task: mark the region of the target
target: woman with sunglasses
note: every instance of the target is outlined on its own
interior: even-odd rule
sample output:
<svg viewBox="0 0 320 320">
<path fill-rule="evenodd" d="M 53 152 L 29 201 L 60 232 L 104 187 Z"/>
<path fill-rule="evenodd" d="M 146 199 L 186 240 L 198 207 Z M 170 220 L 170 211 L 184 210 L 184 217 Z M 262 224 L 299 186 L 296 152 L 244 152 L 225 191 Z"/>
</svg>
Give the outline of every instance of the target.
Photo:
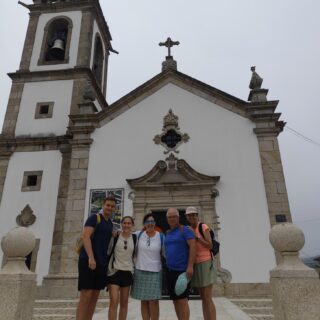
<svg viewBox="0 0 320 320">
<path fill-rule="evenodd" d="M 121 232 L 114 237 L 109 246 L 108 252 L 110 257 L 108 268 L 107 286 L 109 291 L 110 302 L 108 314 L 108 320 L 117 320 L 118 306 L 120 304 L 118 320 L 124 320 L 127 318 L 128 306 L 128 301 L 130 288 L 133 282 L 133 273 L 134 269 L 133 258 L 135 250 L 136 239 L 136 235 L 131 233 L 134 222 L 132 216 L 124 216 L 121 221 Z"/>
<path fill-rule="evenodd" d="M 153 215 L 150 213 L 144 216 L 143 223 L 144 227 L 142 231 L 139 232 L 138 236 L 135 265 L 134 282 L 132 288 L 131 295 L 134 299 L 141 300 L 141 314 L 143 320 L 159 320 L 159 300 L 161 299 L 162 283 L 162 274 L 161 255 L 163 240 L 163 234 L 161 234 L 155 230 L 155 220 Z"/>
<path fill-rule="evenodd" d="M 193 276 L 191 282 L 191 286 L 197 288 L 199 291 L 202 302 L 203 318 L 205 320 L 216 320 L 216 311 L 215 306 L 212 299 L 212 290 L 213 284 L 216 279 L 216 272 L 211 255 L 210 248 L 211 250 L 212 244 L 211 237 L 209 233 L 209 228 L 206 224 L 202 224 L 203 237 L 199 229 L 199 221 L 197 208 L 193 207 L 188 207 L 185 214 L 187 221 L 194 233 L 196 241 L 196 258 L 194 266 L 194 271 Z"/>
</svg>

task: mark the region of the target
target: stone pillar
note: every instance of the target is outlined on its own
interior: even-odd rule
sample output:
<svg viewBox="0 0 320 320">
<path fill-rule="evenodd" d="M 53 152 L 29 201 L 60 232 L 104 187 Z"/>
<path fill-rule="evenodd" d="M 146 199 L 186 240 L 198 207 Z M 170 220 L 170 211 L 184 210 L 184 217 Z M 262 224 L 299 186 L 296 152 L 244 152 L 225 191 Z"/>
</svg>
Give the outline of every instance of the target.
<svg viewBox="0 0 320 320">
<path fill-rule="evenodd" d="M 292 222 L 289 205 L 285 181 L 277 136 L 278 132 L 261 132 L 261 130 L 257 129 L 255 130 L 258 139 L 261 162 L 265 186 L 269 212 L 269 215 L 271 226 L 275 225 L 277 222 L 276 218 L 279 217 L 280 222 Z"/>
<path fill-rule="evenodd" d="M 89 138 L 94 127 L 84 125 L 78 127 L 74 126 L 69 128 L 74 137 L 70 142 L 70 150 L 66 147 L 64 151 L 61 176 L 60 181 L 57 212 L 56 217 L 49 273 L 44 279 L 42 287 L 39 290 L 39 296 L 51 298 L 72 298 L 78 295 L 77 287 L 78 269 L 78 256 L 75 250 L 76 239 L 81 235 L 83 227 L 85 212 L 85 205 L 90 146 L 93 140 Z M 86 119 L 87 115 L 78 115 L 79 119 Z M 72 118 L 77 118 L 77 116 L 69 116 Z"/>
<path fill-rule="evenodd" d="M 279 120 L 281 113 L 275 112 L 279 101 L 267 101 L 268 90 L 261 88 L 263 80 L 255 71 L 256 67 L 251 67 L 252 75 L 249 87 L 251 90 L 248 99 L 251 103 L 247 107 L 247 114 L 252 121 L 256 123 L 256 127 L 253 131 L 257 136 L 264 180 L 268 205 L 270 221 L 271 227 L 279 222 L 292 222 L 291 217 L 288 199 L 278 141 L 277 137 L 284 127 L 285 123 Z"/>
<path fill-rule="evenodd" d="M 94 15 L 92 11 L 88 10 L 89 11 L 82 11 L 81 29 L 79 43 L 77 59 L 77 66 L 80 67 L 90 67 L 91 49 L 92 38 L 93 30 Z"/>
<path fill-rule="evenodd" d="M 31 320 L 32 318 L 36 287 L 36 274 L 29 271 L 25 264 L 25 257 L 34 249 L 35 243 L 35 237 L 27 228 L 21 227 L 12 230 L 2 239 L 1 244 L 2 249 L 7 259 L 6 263 L 0 272 L 0 320 Z"/>
<path fill-rule="evenodd" d="M 19 81 L 14 80 L 12 84 L 11 90 L 7 107 L 2 130 L 2 135 L 5 136 L 13 137 L 14 136 L 17 120 L 20 107 L 21 100 L 24 87 L 24 83 Z"/>
<path fill-rule="evenodd" d="M 12 151 L 7 149 L 6 145 L 6 142 L 2 143 L 1 141 L 0 144 L 0 202 L 1 202 L 3 191 L 4 186 L 7 172 L 8 167 L 11 155 L 12 155 Z"/>
<path fill-rule="evenodd" d="M 299 257 L 299 251 L 304 245 L 304 236 L 302 231 L 297 227 L 290 223 L 284 223 L 274 226 L 270 232 L 270 241 L 275 250 L 280 253 L 282 257 L 281 261 L 270 273 L 270 280 L 273 299 L 274 320 L 320 320 L 320 281 L 317 272 L 303 264 Z"/>
<path fill-rule="evenodd" d="M 30 63 L 33 50 L 34 46 L 35 37 L 38 23 L 40 14 L 40 12 L 31 12 L 27 31 L 25 40 L 24 45 L 22 56 L 20 64 L 20 69 L 21 71 L 25 71 L 29 70 Z"/>
<path fill-rule="evenodd" d="M 60 272 L 61 251 L 63 247 L 62 245 L 63 241 L 63 232 L 65 216 L 67 200 L 68 200 L 69 181 L 71 154 L 71 149 L 70 145 L 60 145 L 60 151 L 62 155 L 62 159 L 60 176 L 59 187 L 55 220 L 50 261 L 49 274 L 59 274 Z"/>
</svg>

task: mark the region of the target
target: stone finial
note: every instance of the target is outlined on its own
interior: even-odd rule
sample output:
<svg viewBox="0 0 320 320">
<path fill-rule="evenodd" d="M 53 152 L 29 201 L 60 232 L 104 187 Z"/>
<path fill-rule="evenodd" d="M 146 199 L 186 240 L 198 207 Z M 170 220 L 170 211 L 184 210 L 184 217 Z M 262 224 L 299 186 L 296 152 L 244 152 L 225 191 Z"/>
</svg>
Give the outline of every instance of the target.
<svg viewBox="0 0 320 320">
<path fill-rule="evenodd" d="M 318 320 L 320 312 L 320 283 L 318 273 L 313 269 L 306 266 L 299 258 L 299 250 L 301 250 L 305 241 L 303 233 L 298 227 L 290 223 L 283 223 L 274 226 L 270 232 L 269 236 L 272 246 L 281 254 L 282 258 L 276 267 L 270 271 L 270 279 L 274 316 L 274 320 L 299 320 L 303 319 L 314 320 Z"/>
<path fill-rule="evenodd" d="M 21 212 L 16 218 L 16 222 L 19 226 L 26 227 L 31 226 L 36 221 L 36 217 L 33 213 L 33 211 L 28 203 L 23 210 Z"/>
<path fill-rule="evenodd" d="M 255 70 L 257 68 L 254 66 L 251 67 L 252 75 L 252 77 L 249 86 L 250 89 L 261 89 L 262 84 L 263 80 L 263 78 L 262 78 L 257 74 Z"/>
<path fill-rule="evenodd" d="M 251 80 L 249 86 L 250 90 L 251 89 L 248 99 L 248 101 L 257 102 L 263 102 L 267 101 L 267 97 L 268 91 L 269 90 L 261 88 L 263 82 L 263 78 L 260 77 L 255 70 L 256 70 L 256 67 L 254 66 L 251 67 L 252 75 Z"/>
<path fill-rule="evenodd" d="M 169 36 L 165 42 L 161 42 L 160 41 L 159 46 L 164 46 L 168 48 L 168 56 L 166 57 L 171 57 L 171 49 L 174 45 L 178 45 L 181 43 L 178 41 L 172 41 L 170 37 Z"/>
<path fill-rule="evenodd" d="M 159 46 L 163 46 L 167 47 L 168 51 L 168 55 L 166 56 L 166 60 L 162 62 L 162 71 L 168 70 L 169 69 L 173 70 L 177 70 L 177 62 L 174 60 L 172 55 L 171 54 L 171 49 L 174 45 L 178 45 L 181 43 L 178 41 L 172 41 L 170 37 L 169 36 L 165 42 L 161 42 L 160 41 Z"/>
<path fill-rule="evenodd" d="M 305 241 L 304 235 L 301 229 L 300 229 L 295 225 L 291 223 L 281 223 L 281 224 L 274 225 L 269 234 L 269 238 L 270 242 L 275 250 L 281 254 L 282 259 L 276 268 L 273 269 L 272 272 L 279 271 L 281 272 L 291 270 L 300 270 L 301 272 L 308 271 L 316 272 L 307 266 L 300 260 L 299 255 L 299 251 L 303 248 Z"/>
<path fill-rule="evenodd" d="M 282 254 L 286 252 L 296 252 L 300 251 L 303 247 L 305 242 L 305 238 L 303 232 L 296 225 L 289 223 L 282 223 L 274 226 L 270 232 L 269 237 L 271 243 L 275 250 Z"/>
<path fill-rule="evenodd" d="M 1 243 L 1 247 L 3 252 L 7 259 L 7 261 L 0 273 L 11 274 L 26 274 L 31 273 L 28 269 L 25 264 L 25 257 L 34 249 L 35 245 L 35 237 L 31 231 L 24 227 L 19 227 L 14 229 L 9 232 L 2 238 Z"/>
</svg>

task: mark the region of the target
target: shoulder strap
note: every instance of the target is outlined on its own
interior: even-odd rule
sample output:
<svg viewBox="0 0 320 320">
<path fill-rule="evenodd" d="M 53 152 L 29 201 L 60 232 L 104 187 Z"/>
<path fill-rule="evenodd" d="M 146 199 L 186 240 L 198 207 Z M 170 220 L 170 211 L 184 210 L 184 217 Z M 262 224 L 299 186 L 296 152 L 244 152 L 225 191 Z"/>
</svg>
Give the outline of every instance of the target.
<svg viewBox="0 0 320 320">
<path fill-rule="evenodd" d="M 161 248 L 163 247 L 164 241 L 164 234 L 160 232 L 159 234 L 160 234 Z"/>
<path fill-rule="evenodd" d="M 138 238 L 136 234 L 132 234 L 133 242 L 134 244 L 134 248 L 132 257 L 136 256 L 135 255 L 136 250 L 136 246 Z M 139 235 L 140 237 L 140 234 Z"/>
<path fill-rule="evenodd" d="M 204 235 L 203 228 L 203 224 L 201 221 L 199 224 L 199 231 L 202 237 L 205 238 Z"/>
<path fill-rule="evenodd" d="M 115 247 L 119 237 L 118 233 L 117 236 L 113 238 L 113 245 L 109 256 L 112 260 L 112 268 L 114 268 L 114 264 L 115 260 L 114 253 Z"/>
<path fill-rule="evenodd" d="M 119 235 L 117 235 L 117 236 L 113 238 L 113 244 L 112 249 L 110 253 L 110 256 L 112 256 L 114 252 L 117 241 L 118 241 Z"/>
<path fill-rule="evenodd" d="M 137 241 L 138 240 L 140 240 L 140 238 L 142 235 L 144 231 L 145 230 L 141 230 L 138 235 Z M 135 233 L 134 235 L 136 235 Z"/>
<path fill-rule="evenodd" d="M 98 214 L 96 214 L 97 220 L 96 227 L 101 221 L 101 216 L 98 212 Z"/>
<path fill-rule="evenodd" d="M 133 239 L 134 245 L 135 246 L 137 242 L 137 235 L 133 233 L 132 235 Z"/>
</svg>

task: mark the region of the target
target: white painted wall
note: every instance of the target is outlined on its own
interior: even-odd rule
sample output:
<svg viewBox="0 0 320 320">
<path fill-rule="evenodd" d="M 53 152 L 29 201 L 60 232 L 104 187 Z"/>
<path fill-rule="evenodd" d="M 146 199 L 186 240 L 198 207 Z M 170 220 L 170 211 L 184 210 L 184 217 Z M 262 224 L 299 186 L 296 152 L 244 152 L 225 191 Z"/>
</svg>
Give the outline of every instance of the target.
<svg viewBox="0 0 320 320">
<path fill-rule="evenodd" d="M 49 135 L 47 134 L 61 135 L 65 134 L 69 119 L 68 116 L 70 110 L 73 86 L 73 80 L 62 80 L 58 81 L 49 81 L 26 83 L 24 86 L 15 133 L 17 136 L 22 135 Z M 53 111 L 53 118 L 35 119 L 36 104 L 40 102 L 54 102 Z"/>
<path fill-rule="evenodd" d="M 217 212 L 220 217 L 221 229 L 218 236 L 221 243 L 221 259 L 222 267 L 228 269 L 232 274 L 234 283 L 257 282 L 268 282 L 269 272 L 275 265 L 275 257 L 268 240 L 270 225 L 257 140 L 252 130 L 255 126 L 249 120 L 231 112 L 171 84 L 170 83 L 92 134 L 94 141 L 91 147 L 87 189 L 86 209 L 89 204 L 89 190 L 99 188 L 125 188 L 124 214 L 132 214 L 132 204 L 128 197 L 129 188 L 125 180 L 139 177 L 149 171 L 158 160 L 166 158 L 163 147 L 153 143 L 154 135 L 162 133 L 163 118 L 171 107 L 179 118 L 179 125 L 182 133 L 187 132 L 190 137 L 189 142 L 179 147 L 180 152 L 178 157 L 184 159 L 196 170 L 204 174 L 221 177 L 218 187 L 220 194 L 216 201 Z"/>
<path fill-rule="evenodd" d="M 38 254 L 36 270 L 39 284 L 44 276 L 48 274 L 53 231 L 55 218 L 58 190 L 59 181 L 62 157 L 60 151 L 44 151 L 42 152 L 28 152 L 14 153 L 11 158 L 9 164 L 0 207 L 0 239 L 9 231 L 17 226 L 16 221 L 16 217 L 27 204 L 29 204 L 37 218 L 35 224 L 29 227 L 30 229 L 40 241 L 40 246 Z M 43 173 L 40 191 L 25 192 L 21 192 L 23 175 L 25 171 L 37 171 L 43 169 Z M 0 261 L 2 261 L 2 252 L 0 249 Z"/>
<path fill-rule="evenodd" d="M 43 14 L 40 16 L 35 38 L 34 46 L 31 59 L 30 67 L 30 71 L 55 70 L 65 69 L 68 68 L 72 68 L 76 65 L 78 50 L 82 13 L 81 11 L 74 11 L 72 12 L 64 12 Z M 38 60 L 39 60 L 44 33 L 44 29 L 48 21 L 55 17 L 62 17 L 64 16 L 69 18 L 73 21 L 72 38 L 70 43 L 69 58 L 69 64 L 64 64 L 48 65 L 38 66 Z"/>
</svg>

